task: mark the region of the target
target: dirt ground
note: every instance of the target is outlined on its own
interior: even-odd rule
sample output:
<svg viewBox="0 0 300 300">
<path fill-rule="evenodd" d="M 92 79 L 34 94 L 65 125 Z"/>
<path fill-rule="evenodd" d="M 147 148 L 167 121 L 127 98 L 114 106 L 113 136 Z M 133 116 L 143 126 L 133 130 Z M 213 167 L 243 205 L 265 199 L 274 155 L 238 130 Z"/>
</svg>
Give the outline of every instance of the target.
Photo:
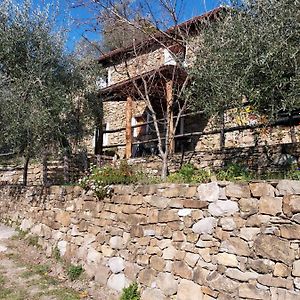
<svg viewBox="0 0 300 300">
<path fill-rule="evenodd" d="M 22 233 L 16 232 L 10 228 L 0 224 L 0 300 L 77 300 L 81 299 L 112 300 L 116 300 L 117 296 L 110 291 L 97 286 L 95 282 L 88 280 L 83 272 L 78 279 L 71 281 L 67 272 L 69 267 L 63 261 L 58 258 L 47 258 L 38 245 L 36 240 L 32 237 L 31 238 L 25 237 Z"/>
</svg>

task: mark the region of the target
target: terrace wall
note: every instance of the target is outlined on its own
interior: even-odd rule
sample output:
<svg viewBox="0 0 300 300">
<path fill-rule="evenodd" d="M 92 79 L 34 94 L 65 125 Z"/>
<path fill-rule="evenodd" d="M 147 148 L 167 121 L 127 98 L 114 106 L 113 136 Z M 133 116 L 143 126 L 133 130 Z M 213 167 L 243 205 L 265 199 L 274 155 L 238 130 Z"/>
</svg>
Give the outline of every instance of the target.
<svg viewBox="0 0 300 300">
<path fill-rule="evenodd" d="M 0 187 L 0 219 L 19 225 L 21 229 L 39 237 L 39 241 L 48 256 L 57 248 L 63 258 L 75 264 L 83 264 L 87 274 L 101 285 L 107 286 L 119 292 L 132 281 L 137 281 L 141 287 L 143 300 L 152 300 L 175 299 L 179 300 L 248 299 L 272 299 L 283 300 L 300 298 L 300 182 L 283 180 L 278 182 L 259 182 L 245 183 L 213 182 L 197 186 L 183 185 L 115 186 L 113 197 L 99 200 L 90 191 L 86 192 L 79 187 L 71 187 L 53 186 L 49 188 L 35 187 L 25 188 L 5 186 Z"/>
</svg>

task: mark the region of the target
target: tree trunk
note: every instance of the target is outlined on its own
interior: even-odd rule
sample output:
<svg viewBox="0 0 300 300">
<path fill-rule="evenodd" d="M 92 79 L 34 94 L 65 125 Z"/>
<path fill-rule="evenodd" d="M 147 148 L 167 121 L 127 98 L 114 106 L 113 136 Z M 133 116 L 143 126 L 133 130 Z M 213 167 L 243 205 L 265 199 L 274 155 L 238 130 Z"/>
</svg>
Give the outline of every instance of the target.
<svg viewBox="0 0 300 300">
<path fill-rule="evenodd" d="M 168 155 L 166 154 L 165 153 L 162 157 L 163 161 L 162 162 L 162 166 L 161 179 L 164 180 L 167 178 L 168 174 Z"/>
<path fill-rule="evenodd" d="M 25 158 L 25 160 L 23 170 L 23 183 L 21 183 L 25 186 L 27 185 L 28 169 L 30 157 L 28 154 Z"/>
</svg>

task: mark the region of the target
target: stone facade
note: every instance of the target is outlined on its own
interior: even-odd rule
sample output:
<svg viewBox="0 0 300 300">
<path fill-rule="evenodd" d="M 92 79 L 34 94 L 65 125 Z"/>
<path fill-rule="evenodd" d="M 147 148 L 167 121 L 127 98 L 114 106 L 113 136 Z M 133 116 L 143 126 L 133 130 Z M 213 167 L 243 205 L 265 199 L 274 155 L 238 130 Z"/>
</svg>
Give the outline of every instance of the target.
<svg viewBox="0 0 300 300">
<path fill-rule="evenodd" d="M 0 219 L 19 225 L 21 229 L 39 237 L 39 242 L 49 256 L 57 248 L 63 258 L 76 264 L 83 264 L 87 275 L 101 284 L 118 291 L 133 281 L 137 281 L 141 287 L 143 300 L 175 299 L 179 300 L 248 299 L 280 300 L 293 299 L 300 299 L 300 215 L 300 182 L 283 180 L 278 182 L 257 182 L 245 183 L 213 182 L 197 186 L 181 185 L 115 186 L 113 196 L 100 201 L 90 192 L 86 192 L 79 187 L 69 187 L 53 186 L 47 189 L 39 187 L 22 188 L 3 186 L 0 193 Z"/>
<path fill-rule="evenodd" d="M 292 132 L 290 126 L 279 125 L 275 126 L 267 126 L 262 128 L 258 128 L 239 130 L 234 130 L 226 133 L 224 138 L 225 148 L 238 148 L 257 146 L 268 146 L 288 144 L 292 142 Z M 214 130 L 220 130 L 214 126 L 212 121 L 204 122 L 202 116 L 198 116 L 200 117 L 190 122 L 186 119 L 185 133 L 202 132 L 205 134 L 201 135 L 195 135 L 188 141 L 190 150 L 203 151 L 220 150 L 220 133 L 206 134 Z M 109 129 L 124 128 L 123 131 L 116 133 L 108 133 L 108 137 L 109 145 L 116 145 L 125 143 L 125 102 L 123 101 L 109 102 L 105 102 L 104 115 L 104 123 L 108 122 L 110 125 Z M 135 109 L 133 112 L 133 116 L 138 116 L 146 110 L 146 105 L 140 101 L 135 101 Z M 299 143 L 300 141 L 300 124 L 293 127 L 294 142 Z M 123 158 L 125 146 L 116 146 L 116 151 L 122 159 Z M 225 123 L 225 128 L 230 128 L 231 122 Z M 233 125 L 238 127 L 238 124 Z"/>
<path fill-rule="evenodd" d="M 144 73 L 154 70 L 164 65 L 164 48 L 160 48 L 153 51 L 139 55 L 139 54 L 127 60 L 126 63 L 124 61 L 116 64 L 108 68 L 107 71 L 109 74 L 109 79 L 108 86 L 124 81 L 137 76 Z M 130 76 L 129 78 L 128 73 Z"/>
</svg>

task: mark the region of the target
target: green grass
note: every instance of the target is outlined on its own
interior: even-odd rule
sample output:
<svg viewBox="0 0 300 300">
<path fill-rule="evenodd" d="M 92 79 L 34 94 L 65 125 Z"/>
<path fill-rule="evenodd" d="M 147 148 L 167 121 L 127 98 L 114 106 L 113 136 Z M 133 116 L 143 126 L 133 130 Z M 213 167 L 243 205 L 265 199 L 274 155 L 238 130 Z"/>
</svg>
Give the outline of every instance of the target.
<svg viewBox="0 0 300 300">
<path fill-rule="evenodd" d="M 27 270 L 21 274 L 21 277 L 27 279 L 36 275 L 40 276 L 31 281 L 31 284 L 36 285 L 38 285 L 40 288 L 45 289 L 52 285 L 54 286 L 58 284 L 60 282 L 51 276 L 47 275 L 50 270 L 50 266 L 48 265 L 28 265 L 25 267 L 29 270 Z"/>
<path fill-rule="evenodd" d="M 11 238 L 14 240 L 24 239 L 28 233 L 28 231 L 24 231 L 21 229 L 17 227 L 16 230 L 17 232 L 18 233 Z"/>
<path fill-rule="evenodd" d="M 44 295 L 49 296 L 54 296 L 58 299 L 56 300 L 80 300 L 80 298 L 79 293 L 69 288 L 60 288 L 56 289 L 45 292 L 40 293 L 40 296 Z"/>
<path fill-rule="evenodd" d="M 5 278 L 1 273 L 0 275 L 0 286 L 3 286 L 5 282 Z"/>
<path fill-rule="evenodd" d="M 60 253 L 60 252 L 57 246 L 56 246 L 53 248 L 52 255 L 56 261 L 62 261 L 62 259 Z"/>
<path fill-rule="evenodd" d="M 0 300 L 26 300 L 30 299 L 30 297 L 26 291 L 22 289 L 23 290 L 17 290 L 14 288 L 1 288 L 0 291 Z"/>
<path fill-rule="evenodd" d="M 27 239 L 25 239 L 28 244 L 28 245 L 33 246 L 39 249 L 41 249 L 41 247 L 38 242 L 38 236 L 34 235 L 30 235 L 25 238 Z"/>
</svg>

